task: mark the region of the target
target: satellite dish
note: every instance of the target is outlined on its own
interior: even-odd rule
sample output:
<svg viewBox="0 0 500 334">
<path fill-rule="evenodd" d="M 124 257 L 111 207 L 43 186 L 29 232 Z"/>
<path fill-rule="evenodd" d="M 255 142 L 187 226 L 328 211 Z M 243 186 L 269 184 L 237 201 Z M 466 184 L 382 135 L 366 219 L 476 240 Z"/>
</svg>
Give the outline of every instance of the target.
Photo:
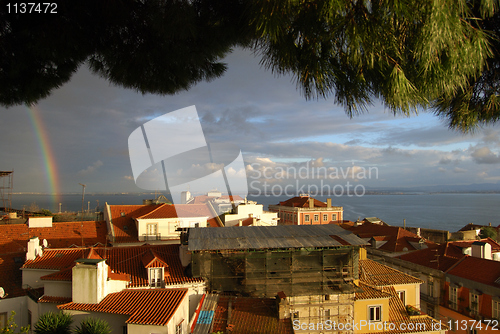
<svg viewBox="0 0 500 334">
<path fill-rule="evenodd" d="M 43 239 L 42 244 L 44 248 L 48 247 L 48 241 L 45 239 Z"/>
<path fill-rule="evenodd" d="M 1 287 L 0 288 L 0 298 L 5 298 L 6 296 L 4 289 Z"/>
</svg>

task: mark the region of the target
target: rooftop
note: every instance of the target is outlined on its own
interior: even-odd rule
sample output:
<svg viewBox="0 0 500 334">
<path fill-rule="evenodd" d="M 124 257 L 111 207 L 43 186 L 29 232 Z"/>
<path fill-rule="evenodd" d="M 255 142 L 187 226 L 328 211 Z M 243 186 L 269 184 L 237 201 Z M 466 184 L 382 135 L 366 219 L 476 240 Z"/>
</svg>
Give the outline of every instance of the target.
<svg viewBox="0 0 500 334">
<path fill-rule="evenodd" d="M 108 266 L 112 274 L 116 275 L 115 279 L 123 279 L 123 275 L 130 275 L 130 282 L 129 287 L 143 287 L 149 285 L 146 267 L 154 261 L 166 264 L 170 275 L 165 277 L 165 284 L 169 285 L 193 282 L 201 282 L 200 278 L 193 278 L 185 275 L 184 271 L 179 258 L 179 245 L 144 245 L 140 246 L 120 247 L 105 248 L 55 249 L 46 249 L 42 257 L 38 257 L 34 260 L 28 260 L 22 268 L 37 269 L 47 269 L 58 270 L 58 272 L 44 276 L 44 279 L 57 280 L 71 280 L 72 271 L 70 270 L 75 264 L 75 260 L 82 258 L 86 258 L 93 253 L 105 259 Z"/>
<path fill-rule="evenodd" d="M 403 260 L 434 269 L 440 270 L 444 272 L 451 268 L 454 265 L 461 259 L 466 256 L 463 252 L 464 247 L 465 248 L 471 247 L 476 240 L 470 240 L 466 241 L 455 241 L 437 245 L 431 245 L 429 248 L 415 251 L 410 253 L 399 256 L 397 257 Z M 492 248 L 492 252 L 496 252 L 500 251 L 500 245 L 490 238 L 480 240 L 490 244 Z"/>
<path fill-rule="evenodd" d="M 72 310 L 85 311 L 129 315 L 126 323 L 135 324 L 163 326 L 167 324 L 187 294 L 187 289 L 131 289 L 109 294 L 98 304 L 76 303 L 72 302 L 57 306 L 62 310 Z"/>
<path fill-rule="evenodd" d="M 281 320 L 278 317 L 276 299 L 272 298 L 257 298 L 226 296 L 219 296 L 215 299 L 213 294 L 203 300 L 204 301 L 193 333 L 202 333 L 204 328 L 213 326 L 210 332 L 229 332 L 232 334 L 245 334 L 249 333 L 270 334 L 290 334 L 294 333 L 290 318 Z"/>
<path fill-rule="evenodd" d="M 392 252 L 400 252 L 410 250 L 414 250 L 418 249 L 413 245 L 421 240 L 428 246 L 434 244 L 420 237 L 413 233 L 406 230 L 401 227 L 378 224 L 367 222 L 361 225 L 355 226 L 344 225 L 342 227 L 362 238 L 367 239 L 373 238 L 377 241 L 387 241 L 382 245 L 376 249 Z"/>
<path fill-rule="evenodd" d="M 335 225 L 289 225 L 285 226 L 238 226 L 213 229 L 193 228 L 189 229 L 189 251 L 212 250 L 245 249 L 280 248 L 333 247 L 347 245 L 357 246 L 366 245 L 365 242 L 351 233 Z"/>
<path fill-rule="evenodd" d="M 447 274 L 459 277 L 480 283 L 496 287 L 500 287 L 500 262 L 496 261 L 478 258 L 469 256 L 465 256 L 453 267 L 446 272 Z"/>
<path fill-rule="evenodd" d="M 395 285 L 404 284 L 420 284 L 424 282 L 417 278 L 404 273 L 398 270 L 389 267 L 369 259 L 359 261 L 360 272 L 359 277 L 361 283 L 372 286 L 378 286 L 378 287 Z"/>
<path fill-rule="evenodd" d="M 327 204 L 323 202 L 308 196 L 298 196 L 289 199 L 278 204 L 279 206 L 294 207 L 305 208 L 309 208 L 309 201 L 310 199 L 314 201 L 314 207 L 317 208 L 327 207 Z"/>
</svg>

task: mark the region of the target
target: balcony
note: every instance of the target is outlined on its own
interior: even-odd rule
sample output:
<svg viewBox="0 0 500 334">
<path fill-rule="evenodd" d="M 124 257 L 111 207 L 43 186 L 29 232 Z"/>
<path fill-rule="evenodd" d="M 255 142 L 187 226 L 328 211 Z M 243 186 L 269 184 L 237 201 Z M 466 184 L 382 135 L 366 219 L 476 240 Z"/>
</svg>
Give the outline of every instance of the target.
<svg viewBox="0 0 500 334">
<path fill-rule="evenodd" d="M 439 305 L 440 301 L 439 295 L 438 297 L 436 297 L 430 296 L 426 294 L 422 293 L 420 295 L 421 300 L 431 304 L 438 305 Z"/>
</svg>

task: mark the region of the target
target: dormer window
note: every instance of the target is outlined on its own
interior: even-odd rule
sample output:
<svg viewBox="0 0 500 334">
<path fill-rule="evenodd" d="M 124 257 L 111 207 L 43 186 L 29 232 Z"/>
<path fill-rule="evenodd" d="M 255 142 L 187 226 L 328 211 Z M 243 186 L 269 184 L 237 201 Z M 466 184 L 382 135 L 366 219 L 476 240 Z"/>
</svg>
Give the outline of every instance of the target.
<svg viewBox="0 0 500 334">
<path fill-rule="evenodd" d="M 149 268 L 149 283 L 150 287 L 158 288 L 162 287 L 163 283 L 163 276 L 164 278 L 163 272 L 163 268 L 159 267 L 161 268 Z"/>
<path fill-rule="evenodd" d="M 150 249 L 144 253 L 142 260 L 144 266 L 147 271 L 148 275 L 149 286 L 155 288 L 159 288 L 164 286 L 165 282 L 165 276 L 169 277 L 169 267 L 167 263 L 155 252 Z"/>
</svg>

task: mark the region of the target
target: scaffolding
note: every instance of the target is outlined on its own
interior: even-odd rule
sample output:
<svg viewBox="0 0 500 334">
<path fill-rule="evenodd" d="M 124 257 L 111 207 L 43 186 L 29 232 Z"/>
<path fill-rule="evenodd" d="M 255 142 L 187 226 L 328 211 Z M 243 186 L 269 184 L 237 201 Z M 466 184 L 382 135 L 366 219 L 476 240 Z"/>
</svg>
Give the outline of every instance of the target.
<svg viewBox="0 0 500 334">
<path fill-rule="evenodd" d="M 209 291 L 229 292 L 252 297 L 273 297 L 281 291 L 290 296 L 329 295 L 354 293 L 354 286 L 353 281 L 359 277 L 358 256 L 358 247 L 348 246 L 327 248 L 277 249 L 218 251 L 204 251 L 192 253 L 192 264 L 193 276 L 207 278 Z"/>
<path fill-rule="evenodd" d="M 10 212 L 12 208 L 11 200 L 12 196 L 13 184 L 13 171 L 0 171 L 0 197 L 2 201 L 2 205 L 3 211 L 8 212 Z"/>
</svg>

